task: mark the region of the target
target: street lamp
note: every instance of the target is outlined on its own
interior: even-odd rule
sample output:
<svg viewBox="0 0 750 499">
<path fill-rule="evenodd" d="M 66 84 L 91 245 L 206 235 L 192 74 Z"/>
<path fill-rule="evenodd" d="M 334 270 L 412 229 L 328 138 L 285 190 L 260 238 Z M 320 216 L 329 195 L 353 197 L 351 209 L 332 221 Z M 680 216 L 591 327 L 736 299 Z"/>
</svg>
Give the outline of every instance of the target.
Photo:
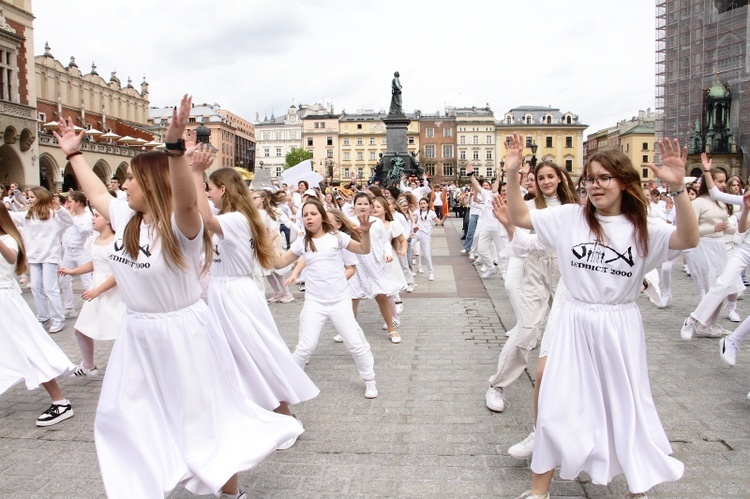
<svg viewBox="0 0 750 499">
<path fill-rule="evenodd" d="M 504 169 L 505 161 L 503 160 L 500 161 L 501 179 L 501 183 L 504 183 L 505 179 L 505 173 Z"/>
<path fill-rule="evenodd" d="M 536 143 L 532 142 L 529 146 L 532 152 L 532 157 L 530 163 L 531 170 L 532 169 L 534 169 L 536 165 L 537 161 L 537 159 L 535 155 L 537 151 L 538 146 Z"/>
</svg>

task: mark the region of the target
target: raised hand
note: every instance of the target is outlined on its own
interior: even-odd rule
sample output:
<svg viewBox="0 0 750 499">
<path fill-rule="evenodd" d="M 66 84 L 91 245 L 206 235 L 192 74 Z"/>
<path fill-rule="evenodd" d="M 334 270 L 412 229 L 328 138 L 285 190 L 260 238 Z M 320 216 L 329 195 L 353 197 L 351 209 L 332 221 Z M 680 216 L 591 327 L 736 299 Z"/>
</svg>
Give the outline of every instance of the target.
<svg viewBox="0 0 750 499">
<path fill-rule="evenodd" d="M 520 170 L 522 163 L 523 152 L 525 145 L 524 138 L 516 133 L 514 133 L 510 140 L 506 142 L 505 167 L 506 171 L 510 174 L 517 174 Z"/>
<path fill-rule="evenodd" d="M 510 218 L 508 209 L 507 204 L 501 196 L 497 195 L 493 197 L 492 203 L 493 209 L 493 214 L 500 223 L 504 225 L 511 225 Z"/>
<path fill-rule="evenodd" d="M 684 185 L 685 168 L 687 157 L 687 147 L 680 148 L 679 139 L 673 139 L 665 138 L 658 142 L 662 158 L 662 166 L 658 167 L 652 163 L 647 166 L 654 172 L 654 175 L 665 183 L 674 191 L 682 189 Z"/>
<path fill-rule="evenodd" d="M 72 118 L 68 117 L 67 119 L 61 119 L 58 125 L 59 133 L 57 131 L 53 131 L 53 135 L 58 142 L 62 151 L 66 156 L 74 152 L 80 151 L 83 138 L 85 133 L 85 129 L 76 135 L 73 123 Z"/>
<path fill-rule="evenodd" d="M 366 214 L 361 214 L 358 216 L 358 220 L 359 224 L 357 228 L 360 232 L 369 232 L 371 225 L 370 219 L 368 214 L 364 213 Z"/>
<path fill-rule="evenodd" d="M 186 148 L 185 155 L 189 157 L 194 153 L 200 144 L 197 141 L 197 133 L 195 129 L 191 130 L 188 130 L 185 135 L 185 144 Z"/>
<path fill-rule="evenodd" d="M 712 160 L 707 157 L 706 153 L 701 153 L 701 158 L 702 166 L 704 171 L 710 171 L 712 167 Z"/>
<path fill-rule="evenodd" d="M 172 119 L 165 134 L 165 143 L 174 143 L 183 137 L 189 118 L 192 98 L 186 93 L 181 100 L 179 107 L 174 108 L 173 111 Z"/>
<path fill-rule="evenodd" d="M 202 172 L 207 170 L 212 165 L 213 161 L 209 145 L 201 143 L 194 150 L 192 156 L 191 171 L 197 171 Z"/>
</svg>

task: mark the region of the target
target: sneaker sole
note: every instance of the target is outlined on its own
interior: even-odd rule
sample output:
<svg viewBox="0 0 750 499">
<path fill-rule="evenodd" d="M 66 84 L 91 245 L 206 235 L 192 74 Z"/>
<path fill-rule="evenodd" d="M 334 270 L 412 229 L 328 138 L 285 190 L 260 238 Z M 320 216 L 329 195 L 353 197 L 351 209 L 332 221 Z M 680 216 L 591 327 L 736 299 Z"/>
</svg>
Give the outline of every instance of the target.
<svg viewBox="0 0 750 499">
<path fill-rule="evenodd" d="M 36 424 L 37 427 L 46 427 L 51 426 L 66 420 L 74 416 L 73 410 L 71 409 L 53 420 L 43 421 L 37 421 Z"/>
</svg>

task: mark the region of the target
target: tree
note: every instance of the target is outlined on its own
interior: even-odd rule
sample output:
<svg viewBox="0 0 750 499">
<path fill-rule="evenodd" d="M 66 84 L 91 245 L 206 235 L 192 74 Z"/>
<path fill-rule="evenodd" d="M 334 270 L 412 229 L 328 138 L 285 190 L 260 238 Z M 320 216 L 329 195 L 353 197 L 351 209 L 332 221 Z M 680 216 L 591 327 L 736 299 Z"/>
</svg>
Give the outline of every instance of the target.
<svg viewBox="0 0 750 499">
<path fill-rule="evenodd" d="M 302 148 L 292 148 L 291 151 L 286 154 L 285 159 L 285 169 L 293 167 L 305 160 L 313 158 L 313 154 Z"/>
</svg>

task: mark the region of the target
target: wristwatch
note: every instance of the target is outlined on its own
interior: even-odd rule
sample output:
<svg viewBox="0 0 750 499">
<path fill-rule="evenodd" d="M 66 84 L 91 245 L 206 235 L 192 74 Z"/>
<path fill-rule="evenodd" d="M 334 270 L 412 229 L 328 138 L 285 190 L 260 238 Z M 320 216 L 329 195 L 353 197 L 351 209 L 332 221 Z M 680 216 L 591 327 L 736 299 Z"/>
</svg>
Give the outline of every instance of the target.
<svg viewBox="0 0 750 499">
<path fill-rule="evenodd" d="M 171 143 L 165 143 L 165 154 L 172 157 L 178 157 L 184 155 L 186 150 L 185 140 L 181 138 L 176 141 L 177 142 Z"/>
</svg>

